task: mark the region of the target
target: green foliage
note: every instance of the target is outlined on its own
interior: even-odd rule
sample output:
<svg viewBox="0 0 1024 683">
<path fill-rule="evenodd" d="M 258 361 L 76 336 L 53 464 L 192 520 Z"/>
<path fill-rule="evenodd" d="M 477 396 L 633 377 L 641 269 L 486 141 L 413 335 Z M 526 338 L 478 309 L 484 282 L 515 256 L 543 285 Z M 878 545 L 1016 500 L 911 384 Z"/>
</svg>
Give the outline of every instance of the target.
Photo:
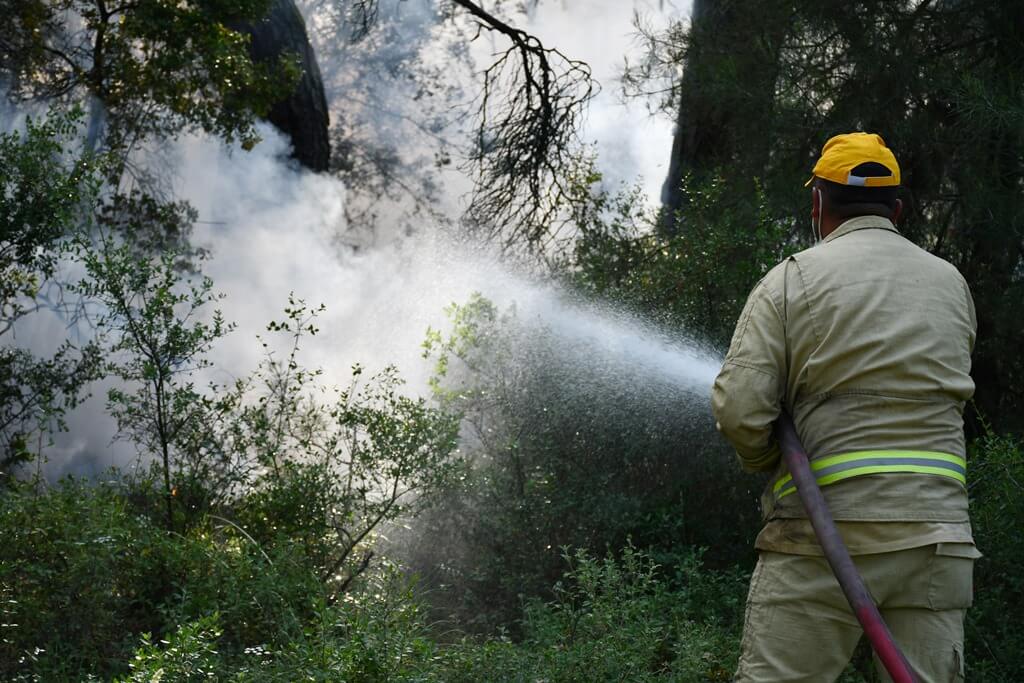
<svg viewBox="0 0 1024 683">
<path fill-rule="evenodd" d="M 500 322 L 508 322 L 508 318 L 502 321 L 498 311 L 493 304 L 478 293 L 474 293 L 465 305 L 452 304 L 443 309 L 451 324 L 451 332 L 447 337 L 439 330 L 429 326 L 422 346 L 424 358 L 433 358 L 434 364 L 433 374 L 428 381 L 430 388 L 441 403 L 457 403 L 475 390 L 467 386 L 446 388 L 450 365 L 453 359 L 462 360 L 465 364 L 462 375 L 486 373 L 486 364 L 494 360 L 510 362 L 510 358 L 496 327 Z"/>
<path fill-rule="evenodd" d="M 264 470 L 250 482 L 251 493 L 238 508 L 239 521 L 262 543 L 274 545 L 285 540 L 330 588 L 330 600 L 336 600 L 371 561 L 376 537 L 385 525 L 426 505 L 447 484 L 459 467 L 453 456 L 457 422 L 450 414 L 429 407 L 423 399 L 411 399 L 398 393 L 400 382 L 393 367 L 361 384 L 358 380 L 361 371 L 357 366 L 354 384 L 338 393 L 335 402 L 324 405 L 303 401 L 273 405 L 275 400 L 293 390 L 287 385 L 278 385 L 266 400 L 242 414 L 247 423 L 262 431 L 246 433 L 245 440 L 262 446 Z"/>
<path fill-rule="evenodd" d="M 0 547 L 0 675 L 6 680 L 189 680 L 288 681 L 303 680 L 476 682 L 482 680 L 575 682 L 603 680 L 704 682 L 729 680 L 736 662 L 748 573 L 736 569 L 716 570 L 704 563 L 701 552 L 679 550 L 669 566 L 659 566 L 649 554 L 628 545 L 617 555 L 596 556 L 581 550 L 563 554 L 565 572 L 543 599 L 527 597 L 517 642 L 505 637 L 439 639 L 415 588 L 396 567 L 388 565 L 363 577 L 342 599 L 330 602 L 328 589 L 284 543 L 264 547 L 240 527 L 213 516 L 183 533 L 170 534 L 134 509 L 148 490 L 111 481 L 92 486 L 67 480 L 51 490 L 16 484 L 0 500 L 0 524 L 6 541 Z M 1022 460 L 1019 441 L 993 436 L 975 448 L 971 491 L 1014 495 L 973 507 L 978 539 L 987 556 L 978 563 L 976 604 L 968 616 L 968 647 L 972 681 L 1012 681 L 1019 671 L 1020 631 L 1005 617 L 1006 605 L 1019 603 L 1019 485 Z M 850 668 L 842 680 L 867 680 Z"/>
<path fill-rule="evenodd" d="M 2 507 L 6 542 L 0 551 L 5 608 L 0 673 L 6 679 L 33 671 L 46 680 L 78 680 L 87 673 L 106 675 L 124 669 L 141 633 L 151 633 L 154 640 L 171 638 L 179 623 L 185 625 L 219 612 L 224 624 L 217 636 L 228 649 L 256 643 L 287 642 L 301 632 L 300 621 L 319 585 L 314 578 L 286 555 L 268 556 L 234 527 L 209 523 L 174 536 L 132 508 L 148 491 L 116 482 L 93 485 L 69 481 L 54 489 L 43 491 L 18 485 L 5 495 Z M 186 642 L 192 637 L 187 629 L 178 635 Z"/>
<path fill-rule="evenodd" d="M 25 313 L 25 307 L 34 301 L 43 283 L 52 276 L 61 252 L 61 244 L 75 225 L 79 210 L 96 196 L 102 159 L 85 156 L 73 160 L 73 144 L 81 116 L 80 111 L 65 115 L 54 115 L 40 120 L 27 119 L 25 132 L 0 133 L 0 335 L 6 334 L 15 320 Z"/>
<path fill-rule="evenodd" d="M 971 513 L 976 543 L 985 556 L 976 562 L 974 607 L 967 614 L 968 677 L 972 680 L 987 682 L 1016 680 L 1024 676 L 1024 625 L 1017 618 L 1007 618 L 1007 606 L 1024 604 L 1024 578 L 1020 570 L 1024 557 L 1024 538 L 1019 531 L 1024 517 L 1024 445 L 1019 438 L 990 433 L 974 444 L 970 454 L 969 487 L 972 502 Z"/>
<path fill-rule="evenodd" d="M 372 665 L 390 671 L 382 653 L 340 645 L 357 613 L 337 611 L 373 586 L 375 547 L 383 527 L 427 504 L 459 470 L 454 452 L 458 418 L 404 394 L 394 367 L 366 379 L 357 365 L 349 388 L 334 391 L 320 385 L 321 372 L 304 369 L 297 360 L 301 339 L 316 333 L 315 312 L 293 297 L 283 319 L 268 328 L 291 339 L 289 354 L 279 359 L 265 340 L 266 360 L 253 375 L 230 386 L 197 389 L 192 374 L 207 367 L 206 353 L 230 328 L 218 313 L 205 310 L 216 299 L 210 279 L 189 275 L 174 252 L 156 258 L 139 253 L 131 242 L 109 239 L 94 244 L 82 237 L 75 246 L 88 275 L 74 290 L 100 308 L 95 319 L 108 355 L 102 367 L 125 382 L 108 393 L 108 405 L 121 431 L 154 466 L 92 488 L 70 481 L 51 491 L 10 480 L 2 527 L 17 529 L 0 555 L 5 599 L 5 674 L 63 680 L 124 672 L 126 652 L 146 632 L 132 676 L 183 679 L 218 677 L 254 651 L 285 654 L 303 646 L 317 619 L 334 624 L 323 636 L 324 672 L 348 659 L 354 668 Z M 392 611 L 364 621 L 367 639 L 379 626 L 387 635 Z M 24 439 L 17 442 L 14 460 L 25 460 Z M 48 551 L 33 555 L 36 542 Z"/>
<path fill-rule="evenodd" d="M 364 379 L 362 367 L 355 365 L 350 386 L 333 390 L 330 400 L 322 400 L 326 388 L 316 384 L 321 372 L 304 369 L 298 361 L 299 345 L 305 334 L 316 334 L 315 318 L 320 309 L 310 310 L 302 301 L 291 298 L 284 320 L 270 324 L 269 330 L 287 335 L 292 342 L 288 354 L 279 360 L 271 351 L 253 377 L 235 387 L 237 408 L 219 440 L 238 453 L 238 458 L 258 466 L 246 482 L 248 494 L 236 507 L 239 522 L 261 543 L 273 547 L 282 542 L 299 555 L 329 588 L 329 602 L 343 595 L 356 577 L 366 570 L 374 556 L 373 546 L 383 527 L 429 503 L 459 471 L 459 459 L 454 456 L 458 424 L 456 416 L 401 393 L 402 382 L 393 366 L 372 377 Z"/>
<path fill-rule="evenodd" d="M 683 186 L 683 207 L 677 218 L 687 229 L 668 233 L 657 229 L 659 217 L 644 213 L 642 198 L 636 191 L 613 194 L 604 191 L 595 195 L 591 204 L 577 215 L 580 235 L 566 266 L 573 284 L 585 292 L 623 303 L 718 346 L 727 343 L 751 287 L 792 248 L 785 242 L 793 221 L 771 217 L 766 193 L 758 186 L 753 196 L 740 195 L 725 178 L 715 175 L 702 183 L 688 177 Z"/>
<path fill-rule="evenodd" d="M 569 559 L 570 568 L 563 582 L 556 584 L 556 602 L 546 605 L 533 604 L 526 614 L 528 641 L 551 645 L 563 643 L 571 654 L 559 666 L 567 671 L 558 678 L 582 680 L 589 672 L 596 680 L 640 680 L 657 677 L 673 670 L 672 656 L 681 647 L 688 655 L 709 647 L 714 649 L 684 664 L 698 680 L 727 678 L 735 663 L 728 637 L 693 627 L 686 617 L 690 615 L 688 600 L 716 602 L 729 595 L 719 594 L 714 583 L 699 574 L 703 567 L 696 556 L 690 556 L 678 570 L 682 576 L 690 576 L 696 585 L 689 585 L 687 593 L 671 593 L 657 575 L 657 566 L 641 553 L 627 546 L 619 562 L 609 557 L 599 560 L 579 551 Z M 705 635 L 719 635 L 720 641 L 691 642 L 691 638 Z M 734 630 L 738 625 L 735 610 L 729 624 Z M 712 625 L 719 612 L 717 608 L 712 614 Z M 742 588 L 741 584 L 732 584 L 729 589 Z"/>
<path fill-rule="evenodd" d="M 78 290 L 104 307 L 97 325 L 111 338 L 109 371 L 126 382 L 126 388 L 112 388 L 108 393 L 108 408 L 117 421 L 120 435 L 130 438 L 143 453 L 159 455 L 162 465 L 167 529 L 175 529 L 174 500 L 176 491 L 171 478 L 196 479 L 195 459 L 180 451 L 183 444 L 191 443 L 190 436 L 204 429 L 205 418 L 218 409 L 214 400 L 199 394 L 190 378 L 195 371 L 209 366 L 204 356 L 213 342 L 231 330 L 216 310 L 208 323 L 200 317 L 203 307 L 219 298 L 212 290 L 212 281 L 205 276 L 192 283 L 184 283 L 177 267 L 178 255 L 172 252 L 159 257 L 140 257 L 129 244 L 105 240 L 98 251 L 85 244 L 79 250 L 89 277 L 78 285 Z"/>
<path fill-rule="evenodd" d="M 392 681 L 423 681 L 420 671 L 432 669 L 438 656 L 438 647 L 430 637 L 423 610 L 408 580 L 395 567 L 387 567 L 384 571 L 370 577 L 365 588 L 332 606 L 321 603 L 317 606 L 313 621 L 299 639 L 274 654 L 273 659 L 262 667 L 260 679 L 278 681 L 313 680 L 342 680 L 357 683 L 388 683 Z"/>
<path fill-rule="evenodd" d="M 47 292 L 60 259 L 68 253 L 68 243 L 81 209 L 96 196 L 105 159 L 86 155 L 76 157 L 73 148 L 81 113 L 74 112 L 65 115 L 53 114 L 43 119 L 28 119 L 24 132 L 0 133 L 0 338 L 4 343 L 0 350 L 0 481 L 13 467 L 33 459 L 49 439 L 49 434 L 61 427 L 64 412 L 76 404 L 86 384 L 99 374 L 99 352 L 93 343 L 78 348 L 69 341 L 61 344 L 53 355 L 44 359 L 15 344 L 12 333 L 17 322 L 42 307 L 61 308 L 64 302 Z"/>
<path fill-rule="evenodd" d="M 163 497 L 159 485 L 114 479 L 97 485 L 68 481 L 50 490 L 15 483 L 0 501 L 0 524 L 6 541 L 0 551 L 0 676 L 6 680 L 81 680 L 88 676 L 129 675 L 126 680 L 150 680 L 162 670 L 165 681 L 205 675 L 213 679 L 294 681 L 313 676 L 322 681 L 344 674 L 344 680 L 385 681 L 434 649 L 408 581 L 390 565 L 367 571 L 340 596 L 337 584 L 324 579 L 303 553 L 304 538 L 282 531 L 265 546 L 239 525 L 217 514 L 207 515 L 179 533 L 167 533 L 160 517 L 146 512 Z M 321 511 L 296 501 L 292 514 L 306 514 L 312 524 Z M 238 502 L 253 512 L 262 500 L 258 493 Z M 278 511 L 264 508 L 267 517 Z"/>
<path fill-rule="evenodd" d="M 240 527 L 213 516 L 185 532 L 170 534 L 134 509 L 140 499 L 153 494 L 144 487 L 113 481 L 93 486 L 69 480 L 50 490 L 15 484 L 0 501 L 0 524 L 6 541 L 0 549 L 0 676 L 5 680 L 79 681 L 91 675 L 104 679 L 133 680 L 315 680 L 392 681 L 433 655 L 421 609 L 413 598 L 411 585 L 398 570 L 386 565 L 332 605 L 323 582 L 283 544 L 263 549 Z"/>
<path fill-rule="evenodd" d="M 161 559 L 170 548 L 147 520 L 134 514 L 111 487 L 68 482 L 57 490 L 39 491 L 20 484 L 8 490 L 0 501 L 5 542 L 0 547 L 0 583 L 4 604 L 3 635 L 0 639 L 0 677 L 9 680 L 19 673 L 46 672 L 50 680 L 73 679 L 78 671 L 99 670 L 122 654 L 128 638 L 149 619 L 155 597 L 165 590 Z"/>
<path fill-rule="evenodd" d="M 0 485 L 19 467 L 37 459 L 45 446 L 50 445 L 52 434 L 64 428 L 65 412 L 77 405 L 86 386 L 102 374 L 102 359 L 99 345 L 90 342 L 77 349 L 71 342 L 64 342 L 54 355 L 48 358 L 40 358 L 27 350 L 10 346 L 0 346 Z"/>
<path fill-rule="evenodd" d="M 411 545 L 410 560 L 434 591 L 431 598 L 440 611 L 471 628 L 485 630 L 513 622 L 526 596 L 546 595 L 563 569 L 558 549 L 564 546 L 597 552 L 622 547 L 630 536 L 665 563 L 676 561 L 680 546 L 707 545 L 718 566 L 746 560 L 757 520 L 755 482 L 741 475 L 728 452 L 709 436 L 713 428 L 703 415 L 687 414 L 694 397 L 684 388 L 603 361 L 587 344 L 568 342 L 546 326 L 522 321 L 513 310 L 503 313 L 478 295 L 467 304 L 449 309 L 455 327 L 449 337 L 432 330 L 425 347 L 437 361 L 436 395 L 445 408 L 463 415 L 464 452 L 471 468 L 446 497 L 417 521 L 418 533 L 429 540 Z"/>
<path fill-rule="evenodd" d="M 181 626 L 159 646 L 153 643 L 151 636 L 147 633 L 142 635 L 142 644 L 131 663 L 132 675 L 119 680 L 123 683 L 158 683 L 165 680 L 189 683 L 206 680 L 217 680 L 220 664 L 214 644 L 222 633 L 218 625 L 219 615 L 215 613 L 210 616 Z"/>
<path fill-rule="evenodd" d="M 230 140 L 238 138 L 247 148 L 258 142 L 254 121 L 293 88 L 300 74 L 294 58 L 285 54 L 276 62 L 256 65 L 249 56 L 249 37 L 227 27 L 240 20 L 261 18 L 269 6 L 268 0 L 214 1 L 174 3 L 151 0 L 113 5 L 97 0 L 32 0 L 18 3 L 11 17 L 9 33 L 0 50 L 0 64 L 7 72 L 16 98 L 54 98 L 80 89 L 99 99 L 106 110 L 106 147 L 123 152 L 150 136 L 172 136 L 184 129 L 198 128 Z M 80 18 L 81 22 L 68 21 L 68 16 Z"/>
<path fill-rule="evenodd" d="M 226 24 L 263 16 L 267 1 L 170 3 L 153 0 L 113 4 L 97 0 L 31 0 L 4 7 L 9 25 L 0 44 L 0 70 L 8 93 L 14 100 L 41 99 L 51 108 L 47 119 L 28 121 L 25 132 L 0 134 L 0 336 L 8 335 L 17 319 L 48 308 L 72 325 L 79 324 L 102 290 L 121 304 L 114 317 L 127 315 L 131 299 L 165 292 L 147 304 L 150 323 L 160 324 L 158 309 L 185 305 L 167 293 L 172 274 L 171 259 L 152 259 L 159 250 L 178 251 L 180 264 L 193 257 L 187 241 L 196 212 L 186 203 L 166 198 L 156 185 L 153 169 L 140 168 L 132 155 L 143 142 L 172 138 L 184 130 L 201 129 L 229 140 L 240 139 L 246 149 L 256 143 L 255 120 L 293 88 L 300 74 L 290 54 L 272 63 L 254 64 L 249 55 L 249 39 Z M 8 342 L 0 350 L 0 476 L 37 456 L 90 381 L 102 375 L 98 346 L 87 342 L 80 350 L 68 341 L 51 358 L 40 358 Z M 162 396 L 175 362 L 173 344 L 203 346 L 196 339 L 164 337 L 151 327 L 134 331 L 157 336 L 134 341 L 149 344 L 152 368 L 119 368 L 122 376 L 147 377 L 138 393 L 112 396 L 137 441 L 145 430 L 164 450 L 168 525 L 172 522 L 168 443 L 197 421 L 190 408 L 213 409 L 187 383 Z M 69 288 L 56 271 L 57 263 L 80 260 L 107 283 L 75 290 L 78 300 L 65 299 Z M 159 402 L 151 425 L 140 419 L 139 401 Z M 93 248 L 99 233 L 113 236 L 128 246 Z M 88 125 L 81 140 L 82 114 L 77 104 L 89 101 Z M 129 169 L 133 182 L 120 184 Z M 89 153 L 102 146 L 102 156 Z M 79 244 L 77 255 L 67 247 Z"/>
<path fill-rule="evenodd" d="M 296 552 L 325 585 L 331 585 L 330 600 L 337 599 L 370 564 L 376 535 L 383 526 L 423 505 L 452 478 L 459 464 L 453 456 L 458 425 L 456 417 L 400 393 L 402 382 L 393 366 L 364 381 L 362 367 L 353 367 L 353 383 L 324 402 L 328 389 L 319 385 L 320 371 L 303 369 L 297 358 L 303 336 L 316 334 L 315 317 L 323 308 L 311 311 L 302 301 L 291 298 L 283 321 L 271 323 L 268 330 L 290 337 L 290 352 L 279 360 L 271 350 L 254 375 L 231 386 L 198 391 L 190 377 L 208 364 L 204 355 L 215 341 L 231 329 L 215 311 L 208 322 L 201 317 L 203 307 L 218 299 L 208 278 L 183 283 L 173 252 L 158 259 L 139 259 L 128 245 L 107 244 L 102 252 L 85 251 L 84 258 L 91 279 L 81 284 L 81 291 L 105 305 L 100 325 L 111 336 L 112 370 L 128 384 L 108 392 L 109 406 L 123 436 L 130 438 L 144 454 L 158 457 L 165 501 L 165 522 L 169 531 L 191 523 L 213 509 L 229 506 L 257 543 L 273 548 L 280 542 L 292 552 Z"/>
<path fill-rule="evenodd" d="M 188 260 L 203 256 L 188 244 L 193 225 L 198 217 L 196 210 L 187 202 L 167 199 L 160 190 L 151 188 L 147 193 L 136 186 L 127 191 L 116 191 L 104 196 L 95 208 L 94 221 L 103 230 L 129 242 L 140 258 L 174 252 L 179 254 L 180 266 L 197 271 L 199 264 Z"/>
<path fill-rule="evenodd" d="M 686 576 L 685 589 L 671 591 L 649 556 L 628 546 L 619 561 L 609 556 L 601 559 L 580 551 L 565 557 L 571 567 L 555 588 L 555 599 L 546 603 L 534 600 L 527 606 L 522 640 L 518 645 L 501 638 L 479 643 L 467 640 L 449 650 L 444 674 L 428 679 L 467 683 L 480 680 L 573 682 L 594 681 L 660 681 L 697 682 L 730 680 L 736 663 L 741 610 L 720 610 L 709 616 L 692 612 L 692 604 L 735 604 L 734 595 L 743 592 L 745 577 L 735 574 L 718 575 L 705 569 L 695 553 L 679 569 Z"/>
</svg>

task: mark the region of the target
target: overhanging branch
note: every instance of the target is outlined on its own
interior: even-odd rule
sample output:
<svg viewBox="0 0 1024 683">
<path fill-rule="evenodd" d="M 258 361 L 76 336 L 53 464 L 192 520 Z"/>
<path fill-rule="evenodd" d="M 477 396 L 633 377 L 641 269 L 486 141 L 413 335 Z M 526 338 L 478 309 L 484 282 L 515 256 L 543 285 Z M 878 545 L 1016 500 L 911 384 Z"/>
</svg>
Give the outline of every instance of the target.
<svg viewBox="0 0 1024 683">
<path fill-rule="evenodd" d="M 512 43 L 484 72 L 484 82 L 478 108 L 479 119 L 472 162 L 475 168 L 476 184 L 469 217 L 477 225 L 502 238 L 506 245 L 524 241 L 532 247 L 542 246 L 555 236 L 565 221 L 563 209 L 573 196 L 573 183 L 580 152 L 578 133 L 586 107 L 598 88 L 587 63 L 569 58 L 558 50 L 545 47 L 538 38 L 507 23 L 469 0 L 450 0 L 469 13 L 481 29 L 501 34 Z"/>
</svg>

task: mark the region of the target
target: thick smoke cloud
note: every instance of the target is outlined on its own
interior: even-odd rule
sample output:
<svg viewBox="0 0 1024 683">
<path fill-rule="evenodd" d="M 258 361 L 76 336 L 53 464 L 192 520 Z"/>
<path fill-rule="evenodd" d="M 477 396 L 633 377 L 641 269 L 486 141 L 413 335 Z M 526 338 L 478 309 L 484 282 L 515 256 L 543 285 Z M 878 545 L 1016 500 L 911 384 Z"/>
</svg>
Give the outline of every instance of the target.
<svg viewBox="0 0 1024 683">
<path fill-rule="evenodd" d="M 261 131 L 265 141 L 248 153 L 202 136 L 183 137 L 160 162 L 171 166 L 176 194 L 192 203 L 199 213 L 193 241 L 212 255 L 203 268 L 226 298 L 220 306 L 238 328 L 214 348 L 211 356 L 215 369 L 208 378 L 221 383 L 253 371 L 263 352 L 256 339 L 270 320 L 280 318 L 290 291 L 312 305 L 326 304 L 320 333 L 306 345 L 303 362 L 325 368 L 325 383 L 345 385 L 352 363 L 363 363 L 371 371 L 396 363 L 413 394 L 425 394 L 430 368 L 420 349 L 428 326 L 444 327 L 443 307 L 479 291 L 502 307 L 514 304 L 527 324 L 543 324 L 572 340 L 586 339 L 607 357 L 632 358 L 652 366 L 644 372 L 661 373 L 703 392 L 712 378 L 716 363 L 679 345 L 667 335 L 644 330 L 636 320 L 582 308 L 566 300 L 557 289 L 516 273 L 486 248 L 462 241 L 453 226 L 471 183 L 455 166 L 434 166 L 434 215 L 411 212 L 404 198 L 377 197 L 374 224 L 352 224 L 353 190 L 335 176 L 310 174 L 287 159 L 287 142 L 268 125 Z M 324 47 L 324 21 L 314 4 L 303 5 L 324 73 L 333 124 L 352 127 L 378 147 L 401 149 L 401 163 L 394 173 L 416 174 L 463 132 L 468 120 L 455 118 L 449 127 L 435 120 L 431 134 L 423 134 L 423 113 L 465 108 L 467 83 L 456 83 L 428 105 L 415 96 L 416 78 L 381 78 L 373 69 L 386 67 L 390 74 L 412 73 L 408 60 L 454 60 L 459 64 L 483 64 L 492 51 L 481 41 L 466 54 L 453 54 L 452 28 L 428 1 L 410 2 L 381 3 L 384 19 L 398 22 L 407 43 L 331 51 Z M 672 140 L 670 122 L 650 119 L 641 103 L 622 104 L 614 80 L 624 55 L 635 48 L 631 34 L 632 2 L 541 2 L 528 17 L 528 28 L 572 56 L 590 62 L 605 88 L 592 105 L 583 138 L 596 142 L 601 167 L 609 183 L 643 181 L 650 197 L 655 198 Z M 93 474 L 111 465 L 128 466 L 137 456 L 129 444 L 111 444 L 115 426 L 104 410 L 104 387 L 95 387 L 93 398 L 69 417 L 69 429 L 48 452 L 51 474 Z M 634 8 L 663 19 L 682 10 L 637 0 Z"/>
</svg>

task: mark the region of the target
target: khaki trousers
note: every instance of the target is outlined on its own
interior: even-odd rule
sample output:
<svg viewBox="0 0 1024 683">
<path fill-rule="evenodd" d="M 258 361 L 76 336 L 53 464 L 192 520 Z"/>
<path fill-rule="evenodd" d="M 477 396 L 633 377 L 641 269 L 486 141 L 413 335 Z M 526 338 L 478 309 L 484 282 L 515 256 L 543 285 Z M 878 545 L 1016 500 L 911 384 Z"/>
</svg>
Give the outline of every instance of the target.
<svg viewBox="0 0 1024 683">
<path fill-rule="evenodd" d="M 762 552 L 751 580 L 736 683 L 831 683 L 842 673 L 863 633 L 824 557 Z M 964 679 L 963 618 L 972 600 L 973 561 L 979 555 L 973 545 L 940 543 L 896 552 L 855 556 L 854 561 L 895 639 L 909 661 L 920 683 L 956 683 Z M 891 681 L 876 657 L 875 664 L 883 681 Z"/>
</svg>

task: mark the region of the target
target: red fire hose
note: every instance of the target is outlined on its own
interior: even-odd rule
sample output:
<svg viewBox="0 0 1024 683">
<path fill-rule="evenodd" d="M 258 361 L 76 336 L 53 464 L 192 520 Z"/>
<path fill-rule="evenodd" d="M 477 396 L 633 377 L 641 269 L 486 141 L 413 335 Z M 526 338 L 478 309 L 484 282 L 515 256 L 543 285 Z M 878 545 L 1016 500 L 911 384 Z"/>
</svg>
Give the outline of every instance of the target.
<svg viewBox="0 0 1024 683">
<path fill-rule="evenodd" d="M 836 577 L 848 601 L 879 659 L 895 683 L 916 683 L 916 679 L 905 657 L 898 647 L 857 571 L 852 559 L 839 534 L 821 491 L 811 470 L 808 457 L 800 441 L 791 417 L 784 411 L 776 423 L 776 435 L 779 440 L 782 456 L 792 477 L 824 554 Z"/>
</svg>

